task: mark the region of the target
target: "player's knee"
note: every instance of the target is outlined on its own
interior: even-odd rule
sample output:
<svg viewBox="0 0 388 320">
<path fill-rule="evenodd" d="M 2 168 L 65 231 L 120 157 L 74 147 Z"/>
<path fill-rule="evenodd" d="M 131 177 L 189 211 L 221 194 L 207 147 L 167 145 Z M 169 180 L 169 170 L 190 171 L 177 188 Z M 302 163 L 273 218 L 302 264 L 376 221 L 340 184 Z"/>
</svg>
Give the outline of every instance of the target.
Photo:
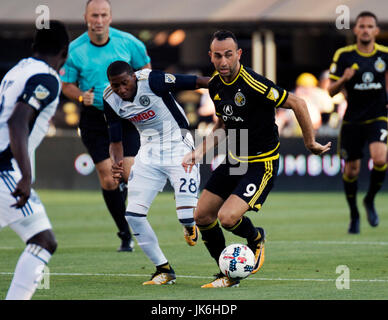
<svg viewBox="0 0 388 320">
<path fill-rule="evenodd" d="M 197 208 L 194 212 L 194 220 L 197 225 L 207 225 L 213 222 L 214 220 L 211 215 L 205 214 L 207 213 Z"/>
<path fill-rule="evenodd" d="M 381 156 L 373 158 L 373 163 L 374 167 L 381 167 L 385 166 L 386 162 L 387 164 L 387 159 L 386 155 L 382 156 Z"/>
<path fill-rule="evenodd" d="M 27 241 L 27 244 L 35 244 L 43 248 L 52 254 L 56 251 L 58 244 L 52 231 L 53 230 L 46 230 L 44 231 L 39 233 L 31 238 Z"/>
<path fill-rule="evenodd" d="M 104 175 L 104 176 L 100 178 L 100 182 L 102 189 L 107 190 L 113 190 L 117 189 L 118 185 L 119 185 L 117 181 L 113 179 L 113 178 L 110 174 L 108 175 Z"/>
<path fill-rule="evenodd" d="M 239 220 L 240 219 L 233 214 L 233 213 L 225 211 L 226 210 L 221 209 L 218 214 L 218 218 L 223 228 L 230 228 L 234 226 Z"/>
</svg>

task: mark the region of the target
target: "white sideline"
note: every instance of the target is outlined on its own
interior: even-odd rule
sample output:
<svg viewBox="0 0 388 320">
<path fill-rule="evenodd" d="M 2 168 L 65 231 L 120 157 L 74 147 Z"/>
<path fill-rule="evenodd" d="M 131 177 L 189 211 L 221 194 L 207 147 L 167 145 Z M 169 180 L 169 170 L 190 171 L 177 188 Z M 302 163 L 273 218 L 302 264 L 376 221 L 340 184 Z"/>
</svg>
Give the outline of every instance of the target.
<svg viewBox="0 0 388 320">
<path fill-rule="evenodd" d="M 150 274 L 120 274 L 98 273 L 49 273 L 49 275 L 56 276 L 87 276 L 108 277 L 148 277 Z M 338 279 L 318 279 L 310 278 L 312 279 L 305 278 L 307 279 L 293 278 L 261 278 L 249 277 L 243 281 L 295 281 L 318 282 L 334 282 Z M 349 279 L 350 282 L 379 282 L 388 283 L 388 279 Z M 205 279 L 212 279 L 215 277 L 203 276 L 195 276 L 181 275 L 177 275 L 177 278 Z M 0 275 L 13 275 L 13 272 L 0 272 Z"/>
</svg>

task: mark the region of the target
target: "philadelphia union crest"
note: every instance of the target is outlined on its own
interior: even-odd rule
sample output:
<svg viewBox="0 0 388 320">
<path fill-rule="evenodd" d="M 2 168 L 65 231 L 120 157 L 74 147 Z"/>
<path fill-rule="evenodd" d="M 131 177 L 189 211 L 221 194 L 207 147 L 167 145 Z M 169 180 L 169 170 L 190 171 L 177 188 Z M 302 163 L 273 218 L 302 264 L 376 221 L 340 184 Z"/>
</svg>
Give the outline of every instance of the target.
<svg viewBox="0 0 388 320">
<path fill-rule="evenodd" d="M 140 104 L 143 106 L 149 106 L 150 102 L 150 98 L 148 96 L 144 95 L 142 95 L 139 99 Z"/>
</svg>

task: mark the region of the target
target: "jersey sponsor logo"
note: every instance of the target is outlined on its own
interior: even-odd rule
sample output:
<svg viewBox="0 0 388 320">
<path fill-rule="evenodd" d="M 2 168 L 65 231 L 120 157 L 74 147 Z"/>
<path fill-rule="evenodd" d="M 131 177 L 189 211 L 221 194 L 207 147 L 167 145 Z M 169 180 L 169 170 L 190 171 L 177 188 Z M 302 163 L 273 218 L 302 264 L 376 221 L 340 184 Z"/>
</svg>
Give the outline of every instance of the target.
<svg viewBox="0 0 388 320">
<path fill-rule="evenodd" d="M 41 84 L 37 86 L 34 91 L 34 96 L 39 100 L 43 100 L 48 97 L 50 93 L 48 89 L 42 85 Z"/>
<path fill-rule="evenodd" d="M 280 95 L 278 90 L 274 88 L 270 88 L 270 90 L 267 96 L 268 99 L 271 100 L 275 101 L 275 102 L 279 99 Z"/>
<path fill-rule="evenodd" d="M 224 113 L 228 116 L 234 115 L 233 114 L 233 109 L 231 105 L 225 105 L 223 109 Z"/>
<path fill-rule="evenodd" d="M 222 99 L 220 98 L 218 93 L 214 96 L 213 100 L 216 100 L 214 101 L 218 100 L 217 101 L 220 100 Z"/>
<path fill-rule="evenodd" d="M 139 101 L 142 106 L 148 106 L 150 103 L 150 98 L 148 96 L 144 95 L 142 95 L 141 97 L 140 95 Z"/>
<path fill-rule="evenodd" d="M 234 100 L 235 104 L 240 107 L 245 105 L 246 101 L 246 99 L 243 93 L 239 92 L 238 91 L 235 95 Z"/>
<path fill-rule="evenodd" d="M 385 61 L 380 58 L 382 57 L 378 57 L 378 58 L 375 62 L 374 66 L 376 70 L 376 71 L 380 72 L 384 72 L 386 69 L 386 65 Z"/>
<path fill-rule="evenodd" d="M 374 76 L 373 73 L 369 72 L 364 72 L 362 76 L 362 79 L 364 83 L 370 83 L 374 80 Z"/>
<path fill-rule="evenodd" d="M 165 83 L 175 83 L 176 79 L 176 77 L 174 75 L 167 73 L 165 75 Z"/>
<path fill-rule="evenodd" d="M 362 76 L 362 79 L 363 83 L 357 84 L 355 84 L 354 89 L 357 90 L 377 90 L 382 88 L 382 87 L 381 83 L 373 83 L 374 77 L 374 76 L 372 72 L 364 72 Z"/>
<path fill-rule="evenodd" d="M 222 118 L 224 122 L 228 121 L 229 120 L 239 122 L 244 122 L 244 120 L 240 117 L 233 116 L 229 116 L 223 115 Z"/>
<path fill-rule="evenodd" d="M 150 120 L 154 118 L 155 118 L 156 115 L 154 111 L 153 110 L 149 110 L 144 112 L 143 112 L 132 117 L 128 119 L 129 121 L 136 122 L 142 122 Z"/>
</svg>

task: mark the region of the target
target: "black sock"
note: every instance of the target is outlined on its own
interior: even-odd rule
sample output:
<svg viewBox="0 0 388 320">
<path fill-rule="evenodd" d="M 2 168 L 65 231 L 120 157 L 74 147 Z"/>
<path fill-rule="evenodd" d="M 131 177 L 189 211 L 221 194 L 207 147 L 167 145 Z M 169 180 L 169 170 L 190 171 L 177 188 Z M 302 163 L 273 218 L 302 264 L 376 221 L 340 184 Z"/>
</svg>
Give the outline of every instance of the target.
<svg viewBox="0 0 388 320">
<path fill-rule="evenodd" d="M 218 266 L 218 260 L 221 253 L 225 247 L 225 239 L 222 230 L 219 225 L 218 220 L 208 225 L 197 225 L 201 233 L 204 243 L 210 254 L 215 260 Z"/>
<path fill-rule="evenodd" d="M 358 185 L 358 177 L 352 178 L 348 178 L 344 173 L 343 178 L 344 189 L 345 193 L 347 202 L 350 209 L 350 213 L 351 219 L 359 218 L 359 214 L 357 206 L 357 198 L 356 200 Z"/>
<path fill-rule="evenodd" d="M 370 176 L 370 180 L 369 187 L 365 200 L 369 202 L 373 202 L 376 194 L 381 188 L 385 178 L 387 166 L 385 163 L 385 165 L 380 167 L 374 166 L 371 172 Z"/>
<path fill-rule="evenodd" d="M 128 192 L 127 184 L 123 182 L 121 184 L 120 182 L 119 188 L 123 198 L 124 204 L 126 203 Z"/>
<path fill-rule="evenodd" d="M 260 235 L 256 228 L 254 226 L 251 221 L 248 217 L 243 216 L 233 227 L 229 228 L 223 227 L 227 230 L 238 236 L 242 237 L 247 239 L 248 243 L 252 243 L 260 239 Z"/>
<path fill-rule="evenodd" d="M 174 271 L 169 263 L 167 261 L 167 263 L 157 266 L 156 267 L 157 270 L 163 272 L 172 273 L 170 272 L 174 273 Z"/>
<path fill-rule="evenodd" d="M 118 228 L 120 233 L 126 234 L 130 234 L 129 226 L 127 221 L 125 218 L 125 213 L 126 209 L 125 204 L 122 193 L 118 187 L 117 189 L 113 190 L 106 190 L 102 189 L 102 193 L 107 207 L 110 213 Z"/>
</svg>

